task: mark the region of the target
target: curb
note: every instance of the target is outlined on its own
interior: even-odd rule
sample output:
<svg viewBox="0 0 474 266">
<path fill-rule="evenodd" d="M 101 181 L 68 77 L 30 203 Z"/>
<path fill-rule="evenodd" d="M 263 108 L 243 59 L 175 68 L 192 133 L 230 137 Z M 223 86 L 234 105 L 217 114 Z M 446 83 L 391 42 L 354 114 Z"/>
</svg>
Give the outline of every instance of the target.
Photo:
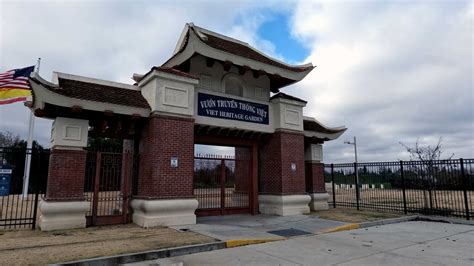
<svg viewBox="0 0 474 266">
<path fill-rule="evenodd" d="M 446 217 L 434 216 L 418 215 L 417 220 L 420 221 L 438 222 L 456 224 L 469 225 L 474 226 L 474 220 L 469 220 L 453 218 Z"/>
<path fill-rule="evenodd" d="M 357 229 L 361 226 L 360 225 L 359 223 L 350 223 L 352 224 L 348 224 L 340 226 L 334 227 L 324 230 L 318 233 L 332 233 L 337 232 L 350 230 Z"/>
<path fill-rule="evenodd" d="M 138 262 L 148 260 L 153 260 L 163 258 L 172 257 L 202 252 L 217 250 L 226 248 L 226 242 L 215 242 L 213 243 L 201 244 L 161 249 L 157 250 L 126 254 L 106 257 L 102 257 L 62 263 L 54 264 L 52 265 L 76 265 L 85 266 L 83 265 L 92 266 L 104 266 L 121 264 L 128 263 Z"/>
<path fill-rule="evenodd" d="M 138 262 L 148 260 L 153 260 L 190 254 L 249 245 L 285 240 L 288 239 L 283 237 L 276 237 L 274 238 L 248 239 L 235 239 L 210 243 L 185 246 L 133 253 L 106 257 L 102 257 L 55 264 L 52 265 L 79 265 L 104 266 Z M 419 215 L 412 215 L 403 217 L 380 220 L 358 223 L 352 223 L 330 228 L 319 232 L 315 232 L 314 235 L 344 231 L 362 228 L 412 221 L 422 221 L 469 225 L 474 226 L 474 221 L 443 217 Z"/>
<path fill-rule="evenodd" d="M 352 223 L 327 229 L 320 232 L 317 232 L 317 234 L 331 233 L 350 230 L 370 227 L 383 225 L 390 224 L 412 221 L 418 220 L 418 215 L 411 215 L 413 216 L 409 216 L 394 218 L 366 222 L 358 223 Z"/>
<path fill-rule="evenodd" d="M 226 247 L 226 248 L 230 248 L 248 245 L 265 243 L 270 242 L 278 241 L 282 240 L 286 240 L 286 238 L 281 237 L 277 237 L 276 238 L 272 238 L 252 239 L 237 239 L 229 240 L 225 241 Z"/>
<path fill-rule="evenodd" d="M 390 224 L 399 223 L 403 222 L 414 221 L 418 220 L 419 215 L 411 215 L 413 216 L 409 216 L 394 218 L 380 220 L 372 221 L 367 222 L 359 223 L 359 228 L 365 228 L 375 226 Z"/>
<path fill-rule="evenodd" d="M 331 233 L 350 230 L 361 228 L 365 228 L 370 227 L 390 224 L 406 222 L 411 221 L 419 221 L 438 222 L 456 224 L 469 225 L 474 226 L 474 221 L 470 220 L 465 220 L 453 218 L 435 216 L 415 215 L 409 216 L 380 220 L 359 223 L 352 223 L 340 226 L 330 228 L 316 233 L 317 234 Z"/>
</svg>

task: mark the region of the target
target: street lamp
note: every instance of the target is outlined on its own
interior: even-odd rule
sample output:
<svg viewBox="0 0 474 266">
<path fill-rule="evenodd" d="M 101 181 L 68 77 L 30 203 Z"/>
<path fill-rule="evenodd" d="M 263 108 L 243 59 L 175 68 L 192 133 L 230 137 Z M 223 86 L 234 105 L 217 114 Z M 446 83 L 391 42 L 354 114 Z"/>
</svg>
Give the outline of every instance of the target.
<svg viewBox="0 0 474 266">
<path fill-rule="evenodd" d="M 354 135 L 353 140 L 354 140 L 353 142 L 347 141 L 344 142 L 344 144 L 354 145 L 355 161 L 355 163 L 358 163 L 357 154 L 357 145 L 356 138 Z"/>
<path fill-rule="evenodd" d="M 357 143 L 355 135 L 353 138 L 353 142 L 347 141 L 344 142 L 344 144 L 354 145 L 355 161 L 355 168 L 356 184 L 357 182 L 356 187 L 357 198 L 358 200 L 360 199 L 360 195 L 358 187 L 359 181 L 358 169 L 357 148 Z"/>
</svg>

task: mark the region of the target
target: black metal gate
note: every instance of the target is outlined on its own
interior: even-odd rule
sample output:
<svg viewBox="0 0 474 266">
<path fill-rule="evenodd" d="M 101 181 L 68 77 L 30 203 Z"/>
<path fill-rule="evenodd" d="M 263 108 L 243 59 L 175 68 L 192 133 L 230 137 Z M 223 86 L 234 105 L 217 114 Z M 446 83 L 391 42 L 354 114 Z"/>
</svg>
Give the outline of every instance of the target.
<svg viewBox="0 0 474 266">
<path fill-rule="evenodd" d="M 11 147 L 4 148 L 0 147 L 0 230 L 27 228 L 35 229 L 38 205 L 41 197 L 45 192 L 47 180 L 50 151 L 39 148 L 31 149 Z M 26 153 L 30 156 L 31 160 L 29 187 L 26 197 L 22 195 L 24 169 L 25 163 L 25 157 Z"/>
<path fill-rule="evenodd" d="M 250 212 L 251 192 L 251 161 L 249 156 L 241 156 L 237 157 L 210 155 L 199 155 L 195 157 L 194 178 L 194 194 L 199 203 L 198 209 L 196 211 L 196 215 L 200 216 L 233 214 Z"/>
<path fill-rule="evenodd" d="M 130 215 L 129 204 L 131 193 L 131 187 L 133 168 L 135 159 L 132 153 L 94 152 L 96 151 L 89 151 L 87 157 L 86 172 L 84 190 L 85 199 L 90 202 L 90 208 L 86 215 L 88 225 L 120 224 L 130 222 Z"/>
</svg>

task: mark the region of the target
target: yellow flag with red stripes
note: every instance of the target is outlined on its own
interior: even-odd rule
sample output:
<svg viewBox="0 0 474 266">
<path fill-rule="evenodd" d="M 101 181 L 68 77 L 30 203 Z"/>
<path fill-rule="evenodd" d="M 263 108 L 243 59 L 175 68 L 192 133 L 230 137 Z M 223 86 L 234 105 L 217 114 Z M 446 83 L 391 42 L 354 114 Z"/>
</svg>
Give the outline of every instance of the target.
<svg viewBox="0 0 474 266">
<path fill-rule="evenodd" d="M 30 75 L 34 70 L 34 66 L 25 67 L 25 68 L 10 70 L 0 74 L 0 105 L 12 103 L 22 101 L 26 101 L 28 97 L 32 95 L 30 85 L 28 79 Z"/>
</svg>

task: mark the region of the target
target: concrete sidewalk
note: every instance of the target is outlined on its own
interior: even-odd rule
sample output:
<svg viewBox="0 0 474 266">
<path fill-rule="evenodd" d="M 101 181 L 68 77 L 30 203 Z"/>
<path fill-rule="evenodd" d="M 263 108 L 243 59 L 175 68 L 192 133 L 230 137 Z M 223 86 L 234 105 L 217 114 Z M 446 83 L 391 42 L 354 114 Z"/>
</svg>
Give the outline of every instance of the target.
<svg viewBox="0 0 474 266">
<path fill-rule="evenodd" d="M 474 227 L 467 225 L 414 221 L 379 226 L 327 234 L 291 238 L 290 240 L 227 249 L 137 263 L 132 265 L 288 265 L 474 265 Z M 257 227 L 249 223 L 250 228 Z M 292 224 L 298 221 L 287 221 Z"/>
<path fill-rule="evenodd" d="M 312 234 L 331 228 L 347 224 L 347 223 L 323 219 L 310 215 L 301 215 L 282 217 L 284 216 L 262 215 L 231 215 L 227 216 L 222 216 L 204 217 L 198 218 L 197 225 L 177 226 L 171 228 L 179 230 L 196 232 L 222 241 L 245 239 L 282 239 L 282 235 L 274 234 L 284 230 L 283 234 L 301 233 Z"/>
</svg>

